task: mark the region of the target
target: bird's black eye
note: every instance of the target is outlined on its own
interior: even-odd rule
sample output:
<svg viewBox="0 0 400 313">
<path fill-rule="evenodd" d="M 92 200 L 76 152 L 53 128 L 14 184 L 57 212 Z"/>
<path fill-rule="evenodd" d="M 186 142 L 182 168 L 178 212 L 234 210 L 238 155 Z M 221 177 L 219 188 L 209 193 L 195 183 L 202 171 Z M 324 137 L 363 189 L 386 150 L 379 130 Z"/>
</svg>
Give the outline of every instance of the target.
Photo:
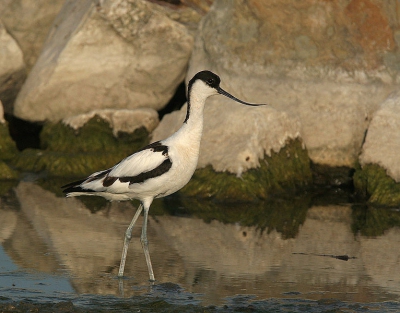
<svg viewBox="0 0 400 313">
<path fill-rule="evenodd" d="M 214 78 L 210 78 L 207 80 L 207 84 L 209 85 L 213 85 L 215 82 Z"/>
</svg>

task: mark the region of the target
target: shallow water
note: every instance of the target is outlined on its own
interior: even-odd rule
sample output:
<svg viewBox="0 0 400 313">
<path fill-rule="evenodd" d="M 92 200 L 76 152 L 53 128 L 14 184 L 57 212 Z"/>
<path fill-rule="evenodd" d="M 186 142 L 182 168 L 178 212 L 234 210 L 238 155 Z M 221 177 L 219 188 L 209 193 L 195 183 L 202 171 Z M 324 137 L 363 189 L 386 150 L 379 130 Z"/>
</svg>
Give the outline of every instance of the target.
<svg viewBox="0 0 400 313">
<path fill-rule="evenodd" d="M 280 199 L 268 203 L 240 204 L 222 204 L 175 198 L 155 201 L 151 209 L 148 232 L 151 254 L 156 281 L 153 285 L 148 282 L 148 274 L 139 239 L 142 224 L 139 220 L 130 245 L 124 279 L 117 279 L 124 232 L 134 214 L 136 203 L 109 203 L 91 199 L 65 198 L 51 187 L 31 182 L 21 182 L 8 191 L 4 187 L 0 205 L 0 303 L 17 303 L 28 300 L 32 303 L 53 303 L 70 300 L 75 306 L 96 310 L 107 308 L 120 311 L 136 309 L 155 311 L 166 311 L 176 308 L 205 308 L 217 311 L 234 311 L 245 309 L 264 311 L 313 312 L 328 311 L 333 309 L 354 312 L 369 310 L 388 312 L 400 312 L 400 212 L 395 209 L 375 209 L 330 199 L 326 201 L 308 196 L 288 200 Z M 52 186 L 58 190 L 57 182 Z"/>
</svg>

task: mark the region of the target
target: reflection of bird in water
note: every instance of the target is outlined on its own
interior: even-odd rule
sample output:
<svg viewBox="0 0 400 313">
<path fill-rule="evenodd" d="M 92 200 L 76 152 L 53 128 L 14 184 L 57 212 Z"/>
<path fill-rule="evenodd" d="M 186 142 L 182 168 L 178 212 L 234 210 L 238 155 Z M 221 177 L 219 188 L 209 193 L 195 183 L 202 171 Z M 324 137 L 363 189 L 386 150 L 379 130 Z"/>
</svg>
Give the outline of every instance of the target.
<svg viewBox="0 0 400 313">
<path fill-rule="evenodd" d="M 147 235 L 147 228 L 148 212 L 153 199 L 169 195 L 177 191 L 187 184 L 192 176 L 197 166 L 201 138 L 203 127 L 203 111 L 206 99 L 213 95 L 221 94 L 241 103 L 253 106 L 258 105 L 241 101 L 220 88 L 220 78 L 215 74 L 209 71 L 203 71 L 198 73 L 189 81 L 188 88 L 187 113 L 182 127 L 175 133 L 167 139 L 155 142 L 124 159 L 113 167 L 109 169 L 95 173 L 83 180 L 71 183 L 62 187 L 67 196 L 94 195 L 103 197 L 109 200 L 124 200 L 139 199 L 141 203 L 130 224 L 126 231 L 121 261 L 118 276 L 123 276 L 124 269 L 128 247 L 131 237 L 133 227 L 141 212 L 144 207 L 144 218 L 141 236 L 141 241 L 148 267 L 150 280 L 155 281 L 149 253 Z"/>
</svg>

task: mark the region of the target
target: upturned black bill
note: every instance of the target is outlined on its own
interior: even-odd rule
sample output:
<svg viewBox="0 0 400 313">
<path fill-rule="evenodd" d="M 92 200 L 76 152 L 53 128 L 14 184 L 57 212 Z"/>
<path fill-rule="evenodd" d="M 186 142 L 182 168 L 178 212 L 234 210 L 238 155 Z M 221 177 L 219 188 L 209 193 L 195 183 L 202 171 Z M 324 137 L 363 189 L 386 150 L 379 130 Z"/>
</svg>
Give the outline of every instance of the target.
<svg viewBox="0 0 400 313">
<path fill-rule="evenodd" d="M 265 104 L 258 104 L 248 103 L 241 100 L 235 97 L 227 92 L 221 88 L 219 87 L 217 91 L 218 91 L 218 93 L 227 97 L 235 101 L 246 105 L 252 106 L 256 106 L 267 105 Z"/>
</svg>

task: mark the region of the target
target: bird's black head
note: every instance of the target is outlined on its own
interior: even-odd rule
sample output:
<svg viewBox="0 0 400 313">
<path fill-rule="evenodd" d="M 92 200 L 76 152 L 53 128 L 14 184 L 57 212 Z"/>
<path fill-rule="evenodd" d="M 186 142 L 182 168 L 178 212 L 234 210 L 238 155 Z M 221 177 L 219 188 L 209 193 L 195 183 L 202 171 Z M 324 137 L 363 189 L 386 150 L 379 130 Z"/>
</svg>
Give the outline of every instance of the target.
<svg viewBox="0 0 400 313">
<path fill-rule="evenodd" d="M 196 74 L 189 82 L 188 88 L 189 87 L 190 87 L 195 81 L 200 80 L 202 81 L 212 88 L 217 89 L 219 88 L 220 82 L 221 81 L 219 76 L 215 74 L 210 71 L 204 70 L 206 71 L 201 71 Z"/>
<path fill-rule="evenodd" d="M 258 106 L 263 104 L 254 104 L 243 101 L 235 97 L 224 90 L 220 86 L 220 80 L 219 76 L 215 74 L 210 71 L 205 70 L 197 73 L 189 82 L 188 87 L 188 109 L 185 121 L 184 120 L 185 124 L 189 118 L 191 101 L 191 96 L 194 96 L 194 92 L 199 100 L 199 94 L 203 101 L 203 106 L 205 100 L 210 96 L 219 94 L 227 97 L 235 101 L 246 105 L 253 106 Z"/>
</svg>

